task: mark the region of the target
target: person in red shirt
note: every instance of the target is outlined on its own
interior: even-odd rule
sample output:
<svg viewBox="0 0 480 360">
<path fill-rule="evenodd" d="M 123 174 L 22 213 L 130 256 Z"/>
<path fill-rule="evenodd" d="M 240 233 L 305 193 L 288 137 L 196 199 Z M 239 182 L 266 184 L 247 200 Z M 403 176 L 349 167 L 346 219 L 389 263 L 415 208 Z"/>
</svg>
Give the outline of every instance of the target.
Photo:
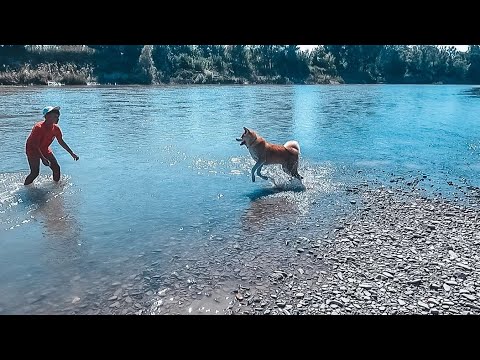
<svg viewBox="0 0 480 360">
<path fill-rule="evenodd" d="M 26 153 L 30 169 L 30 173 L 25 180 L 24 185 L 28 185 L 32 183 L 39 174 L 40 170 L 40 160 L 42 160 L 43 164 L 50 167 L 53 173 L 53 180 L 57 182 L 60 180 L 60 167 L 50 147 L 51 144 L 56 137 L 59 144 L 77 161 L 79 158 L 70 148 L 65 142 L 62 137 L 62 132 L 58 124 L 60 113 L 60 106 L 48 106 L 43 109 L 44 120 L 36 123 L 32 129 L 30 134 L 26 142 Z"/>
</svg>

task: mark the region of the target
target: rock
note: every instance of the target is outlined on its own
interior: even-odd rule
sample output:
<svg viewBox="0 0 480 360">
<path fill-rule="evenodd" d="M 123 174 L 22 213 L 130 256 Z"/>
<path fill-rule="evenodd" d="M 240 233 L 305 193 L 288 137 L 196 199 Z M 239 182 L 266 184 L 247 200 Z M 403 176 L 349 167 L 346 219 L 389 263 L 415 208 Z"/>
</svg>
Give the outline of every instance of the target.
<svg viewBox="0 0 480 360">
<path fill-rule="evenodd" d="M 432 298 L 428 298 L 427 301 L 428 302 L 432 303 L 438 306 L 439 305 L 440 305 L 438 301 L 436 299 Z"/>
<path fill-rule="evenodd" d="M 359 287 L 367 289 L 371 289 L 372 287 L 372 285 L 368 283 L 361 283 L 359 286 Z"/>
<path fill-rule="evenodd" d="M 432 283 L 430 284 L 430 288 L 431 288 L 435 290 L 437 290 L 441 288 L 441 286 L 437 283 Z"/>
<path fill-rule="evenodd" d="M 450 260 L 454 260 L 454 259 L 458 258 L 458 256 L 454 251 L 450 250 L 448 250 L 448 255 L 449 253 Z"/>
<path fill-rule="evenodd" d="M 344 304 L 341 302 L 335 299 L 331 300 L 330 301 L 330 306 L 333 307 L 343 307 Z M 335 306 L 332 306 L 333 305 Z"/>
<path fill-rule="evenodd" d="M 463 296 L 469 300 L 471 301 L 475 301 L 476 299 L 476 297 L 475 296 L 470 294 L 462 293 L 461 296 Z"/>
<path fill-rule="evenodd" d="M 458 271 L 454 273 L 454 276 L 457 278 L 464 280 L 466 279 L 468 275 L 466 273 L 459 271 Z"/>
<path fill-rule="evenodd" d="M 409 283 L 407 284 L 416 285 L 420 285 L 422 281 L 421 279 L 415 279 L 407 282 Z"/>
<path fill-rule="evenodd" d="M 466 264 L 462 263 L 457 263 L 456 266 L 457 266 L 464 269 L 471 271 L 473 270 L 473 268 Z"/>
<path fill-rule="evenodd" d="M 117 301 L 113 303 L 108 307 L 112 308 L 116 308 L 120 307 L 120 303 L 121 302 Z"/>
<path fill-rule="evenodd" d="M 466 303 L 465 305 L 478 311 L 480 310 L 480 307 L 474 304 L 470 303 Z"/>
<path fill-rule="evenodd" d="M 417 301 L 419 302 L 417 304 L 422 307 L 429 310 L 431 308 L 428 306 L 429 305 L 421 301 Z"/>
<path fill-rule="evenodd" d="M 283 279 L 283 275 L 280 273 L 274 272 L 276 273 L 274 273 L 270 275 L 273 279 L 278 281 Z"/>
</svg>

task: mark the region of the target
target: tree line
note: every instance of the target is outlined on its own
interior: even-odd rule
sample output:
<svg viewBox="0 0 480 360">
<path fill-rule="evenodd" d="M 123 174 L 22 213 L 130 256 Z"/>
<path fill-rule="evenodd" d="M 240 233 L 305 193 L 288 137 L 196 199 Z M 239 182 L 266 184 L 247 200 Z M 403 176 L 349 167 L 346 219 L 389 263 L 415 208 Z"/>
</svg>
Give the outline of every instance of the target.
<svg viewBox="0 0 480 360">
<path fill-rule="evenodd" d="M 467 52 L 460 52 L 454 47 L 426 45 L 319 45 L 309 51 L 301 51 L 298 45 L 0 45 L 0 85 L 43 85 L 50 81 L 68 85 L 105 84 L 317 84 L 354 83 L 368 84 L 385 83 L 408 84 L 480 84 L 480 45 L 470 45 Z"/>
</svg>

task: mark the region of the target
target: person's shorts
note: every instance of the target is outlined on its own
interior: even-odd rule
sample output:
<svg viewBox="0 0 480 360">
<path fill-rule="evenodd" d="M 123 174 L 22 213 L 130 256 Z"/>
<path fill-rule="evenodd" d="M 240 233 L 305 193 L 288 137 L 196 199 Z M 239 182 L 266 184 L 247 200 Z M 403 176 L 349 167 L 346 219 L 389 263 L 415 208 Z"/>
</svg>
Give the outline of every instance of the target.
<svg viewBox="0 0 480 360">
<path fill-rule="evenodd" d="M 39 151 L 31 150 L 27 148 L 26 150 L 26 154 L 28 158 L 33 159 L 37 158 L 39 159 L 41 158 L 39 153 L 37 152 Z M 42 152 L 46 157 L 51 154 L 53 154 L 53 153 L 50 148 L 46 150 L 42 150 Z"/>
</svg>

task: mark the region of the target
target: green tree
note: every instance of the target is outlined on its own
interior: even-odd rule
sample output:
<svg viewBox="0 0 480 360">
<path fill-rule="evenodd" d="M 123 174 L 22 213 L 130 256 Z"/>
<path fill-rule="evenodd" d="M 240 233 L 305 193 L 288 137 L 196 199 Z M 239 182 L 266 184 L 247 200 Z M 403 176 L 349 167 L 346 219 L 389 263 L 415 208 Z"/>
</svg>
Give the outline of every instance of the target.
<svg viewBox="0 0 480 360">
<path fill-rule="evenodd" d="M 145 45 L 142 50 L 138 60 L 139 70 L 140 74 L 139 81 L 148 84 L 156 84 L 159 82 L 158 79 L 157 70 L 155 66 L 152 54 L 153 49 L 153 45 Z"/>
<path fill-rule="evenodd" d="M 252 68 L 250 63 L 247 49 L 247 45 L 232 45 L 227 47 L 227 58 L 229 62 L 234 76 L 242 78 L 249 80 L 252 78 Z"/>
<path fill-rule="evenodd" d="M 156 66 L 159 80 L 164 83 L 169 83 L 172 76 L 174 72 L 173 55 L 171 49 L 169 45 L 154 45 L 152 51 L 152 57 L 153 61 Z"/>
<path fill-rule="evenodd" d="M 469 45 L 469 48 L 467 53 L 470 64 L 470 66 L 467 73 L 467 78 L 470 83 L 475 84 L 480 84 L 480 46 L 478 45 Z"/>
<path fill-rule="evenodd" d="M 407 67 L 405 60 L 408 49 L 407 45 L 386 45 L 380 52 L 378 66 L 381 74 L 387 83 L 400 83 L 404 81 L 404 77 L 406 73 Z"/>
</svg>

